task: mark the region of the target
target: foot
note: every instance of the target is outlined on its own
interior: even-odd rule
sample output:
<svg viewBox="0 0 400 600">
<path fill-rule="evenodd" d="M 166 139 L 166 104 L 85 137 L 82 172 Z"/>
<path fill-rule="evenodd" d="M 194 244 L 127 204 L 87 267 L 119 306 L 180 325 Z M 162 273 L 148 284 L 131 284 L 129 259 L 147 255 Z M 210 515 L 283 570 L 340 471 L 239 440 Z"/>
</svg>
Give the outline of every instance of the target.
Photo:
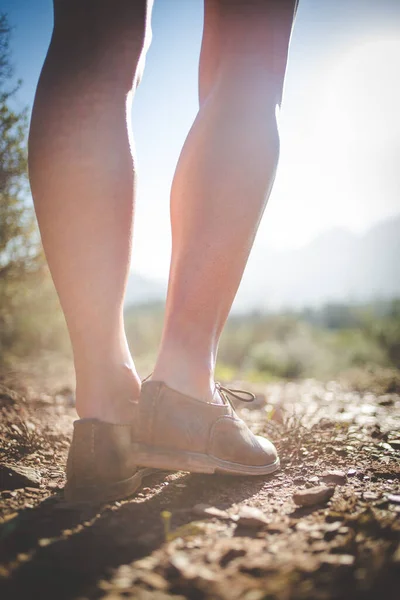
<svg viewBox="0 0 400 600">
<path fill-rule="evenodd" d="M 66 485 L 64 491 L 65 499 L 69 502 L 108 502 L 124 498 L 135 493 L 141 484 L 143 477 L 152 473 L 152 469 L 138 468 L 131 447 L 132 424 L 118 425 L 102 422 L 95 419 L 75 420 L 73 436 L 69 452 L 66 471 Z"/>
<path fill-rule="evenodd" d="M 256 475 L 269 474 L 279 468 L 279 459 L 274 445 L 267 439 L 253 434 L 242 420 L 238 417 L 229 401 L 232 392 L 221 386 L 217 386 L 221 404 L 213 404 L 202 402 L 195 398 L 181 393 L 167 386 L 164 382 L 151 380 L 143 383 L 137 418 L 133 432 L 133 451 L 138 464 L 155 468 L 207 473 L 219 472 L 240 475 Z M 248 401 L 252 394 L 245 392 L 241 399 Z"/>
</svg>

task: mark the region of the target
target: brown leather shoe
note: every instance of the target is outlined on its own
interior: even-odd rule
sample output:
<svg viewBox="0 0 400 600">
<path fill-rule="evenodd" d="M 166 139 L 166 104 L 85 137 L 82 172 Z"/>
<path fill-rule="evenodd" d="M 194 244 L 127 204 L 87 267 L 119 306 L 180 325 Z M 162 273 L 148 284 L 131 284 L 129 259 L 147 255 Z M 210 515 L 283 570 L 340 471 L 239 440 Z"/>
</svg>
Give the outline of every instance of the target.
<svg viewBox="0 0 400 600">
<path fill-rule="evenodd" d="M 94 419 L 82 419 L 74 422 L 74 431 L 67 462 L 66 474 L 67 480 L 64 490 L 64 497 L 69 502 L 108 502 L 126 497 L 134 493 L 141 486 L 143 476 L 153 473 L 153 469 L 139 468 L 131 446 L 132 436 L 132 423 L 122 424 L 113 424 Z"/>
<path fill-rule="evenodd" d="M 241 392 L 245 397 L 217 384 L 222 399 L 224 404 L 206 403 L 178 392 L 158 381 L 143 382 L 138 409 L 138 418 L 133 432 L 134 440 L 132 451 L 138 464 L 148 467 L 206 473 L 218 472 L 236 475 L 260 475 L 272 473 L 279 468 L 280 463 L 275 447 L 269 440 L 253 434 L 242 420 L 238 417 L 230 403 L 229 395 L 247 401 L 255 396 L 248 392 Z"/>
</svg>

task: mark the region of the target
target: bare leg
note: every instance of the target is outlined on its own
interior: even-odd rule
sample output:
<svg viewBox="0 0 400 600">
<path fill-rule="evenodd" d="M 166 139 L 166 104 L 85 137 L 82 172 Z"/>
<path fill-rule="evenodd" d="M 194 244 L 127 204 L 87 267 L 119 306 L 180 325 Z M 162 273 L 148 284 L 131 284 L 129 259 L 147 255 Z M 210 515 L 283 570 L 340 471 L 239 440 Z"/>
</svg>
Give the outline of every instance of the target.
<svg viewBox="0 0 400 600">
<path fill-rule="evenodd" d="M 127 400 L 136 398 L 140 391 L 140 383 L 126 342 L 123 320 L 123 301 L 130 260 L 135 178 L 132 155 L 133 145 L 127 123 L 133 92 L 139 80 L 149 42 L 151 1 L 112 0 L 59 0 L 55 5 L 55 25 L 52 39 L 39 82 L 33 111 L 29 143 L 29 166 L 31 186 L 45 252 L 66 319 L 72 343 L 77 381 L 77 410 L 80 417 L 94 417 L 114 422 L 128 419 Z"/>
<path fill-rule="evenodd" d="M 295 10 L 295 0 L 205 0 L 205 22 L 200 64 L 200 109 L 181 153 L 172 187 L 171 210 L 173 246 L 165 324 L 161 346 L 153 377 L 182 392 L 208 401 L 212 398 L 214 389 L 213 376 L 219 339 L 238 287 L 273 183 L 279 155 L 279 138 L 275 114 L 276 105 L 281 101 L 288 49 Z"/>
</svg>

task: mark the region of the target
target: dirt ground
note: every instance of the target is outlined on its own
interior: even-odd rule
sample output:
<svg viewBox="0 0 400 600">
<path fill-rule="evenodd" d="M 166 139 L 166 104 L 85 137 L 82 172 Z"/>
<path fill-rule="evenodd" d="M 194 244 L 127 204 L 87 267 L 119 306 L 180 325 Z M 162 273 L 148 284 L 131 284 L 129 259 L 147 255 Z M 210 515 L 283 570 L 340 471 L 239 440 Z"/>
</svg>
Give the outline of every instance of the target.
<svg viewBox="0 0 400 600">
<path fill-rule="evenodd" d="M 176 599 L 273 600 L 375 599 L 398 600 L 400 593 L 400 394 L 357 392 L 338 382 L 323 384 L 313 381 L 252 386 L 257 398 L 252 408 L 237 408 L 254 432 L 267 434 L 279 447 L 283 468 L 269 477 L 230 477 L 158 472 L 146 479 L 141 490 L 132 498 L 106 505 L 69 505 L 63 500 L 64 467 L 75 414 L 70 386 L 40 392 L 28 379 L 0 380 L 0 597 L 5 600 L 121 599 L 158 600 Z"/>
</svg>

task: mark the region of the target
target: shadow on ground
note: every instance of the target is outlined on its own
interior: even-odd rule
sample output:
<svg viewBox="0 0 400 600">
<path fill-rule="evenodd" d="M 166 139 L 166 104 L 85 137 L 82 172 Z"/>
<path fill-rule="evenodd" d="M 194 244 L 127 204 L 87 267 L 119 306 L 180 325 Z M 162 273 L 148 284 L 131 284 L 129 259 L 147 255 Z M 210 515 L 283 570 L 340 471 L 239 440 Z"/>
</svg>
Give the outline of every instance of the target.
<svg viewBox="0 0 400 600">
<path fill-rule="evenodd" d="M 1 527 L 0 534 L 1 538 L 0 563 L 9 565 L 10 571 L 8 581 L 4 582 L 1 597 L 8 600 L 19 599 L 64 600 L 88 595 L 92 598 L 99 581 L 108 575 L 112 569 L 149 555 L 165 541 L 164 526 L 160 511 L 167 510 L 173 514 L 173 527 L 179 527 L 193 521 L 192 509 L 195 504 L 203 502 L 225 509 L 236 503 L 246 500 L 257 494 L 265 483 L 266 478 L 236 478 L 181 474 L 171 475 L 163 474 L 153 475 L 146 480 L 146 496 L 121 503 L 115 503 L 104 506 L 86 505 L 67 505 L 60 494 L 50 497 L 33 509 L 25 509 Z"/>
</svg>

